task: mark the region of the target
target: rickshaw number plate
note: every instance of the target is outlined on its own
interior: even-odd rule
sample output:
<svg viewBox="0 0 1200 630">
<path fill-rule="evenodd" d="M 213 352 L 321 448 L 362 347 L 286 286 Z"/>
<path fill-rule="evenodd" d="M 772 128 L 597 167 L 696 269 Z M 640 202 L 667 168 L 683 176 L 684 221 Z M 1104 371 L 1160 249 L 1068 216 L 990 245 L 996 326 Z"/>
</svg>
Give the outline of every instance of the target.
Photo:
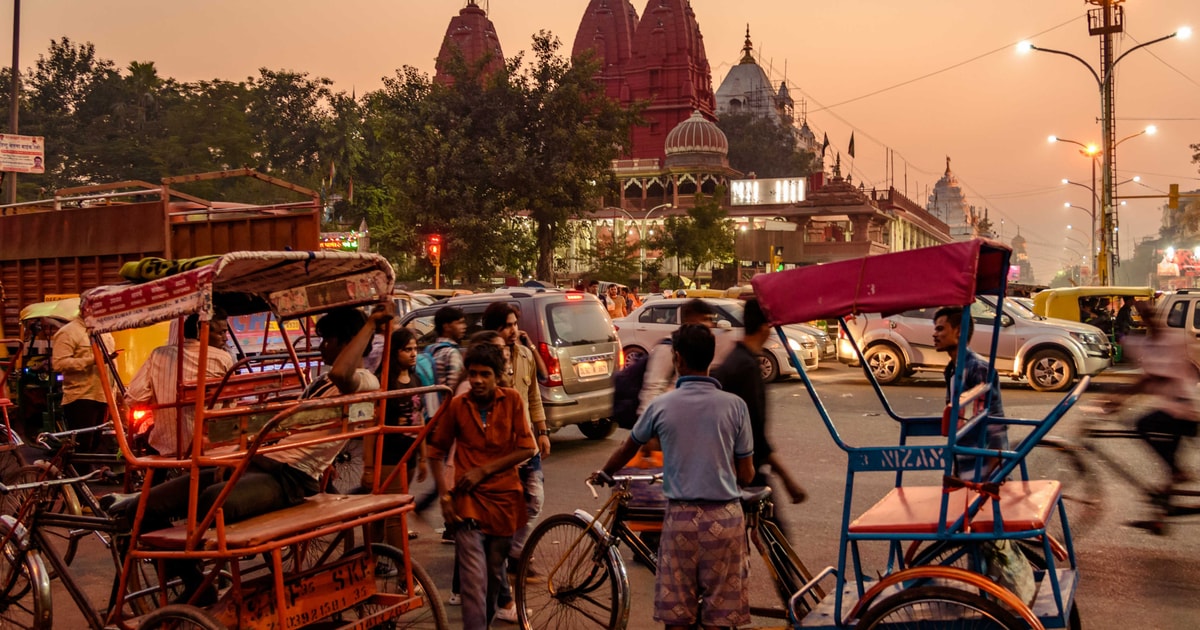
<svg viewBox="0 0 1200 630">
<path fill-rule="evenodd" d="M 278 318 L 287 318 L 329 309 L 338 306 L 360 304 L 376 300 L 387 293 L 388 284 L 386 275 L 382 271 L 376 270 L 359 274 L 311 285 L 275 291 L 268 296 Z"/>
<path fill-rule="evenodd" d="M 374 564 L 368 554 L 362 553 L 352 559 L 298 579 L 286 581 L 284 597 L 285 605 L 282 630 L 290 630 L 314 623 L 350 608 L 370 598 L 375 592 Z M 247 598 L 244 607 L 245 615 L 240 622 L 258 629 L 280 630 L 275 603 L 276 595 L 273 589 L 266 588 Z"/>
</svg>

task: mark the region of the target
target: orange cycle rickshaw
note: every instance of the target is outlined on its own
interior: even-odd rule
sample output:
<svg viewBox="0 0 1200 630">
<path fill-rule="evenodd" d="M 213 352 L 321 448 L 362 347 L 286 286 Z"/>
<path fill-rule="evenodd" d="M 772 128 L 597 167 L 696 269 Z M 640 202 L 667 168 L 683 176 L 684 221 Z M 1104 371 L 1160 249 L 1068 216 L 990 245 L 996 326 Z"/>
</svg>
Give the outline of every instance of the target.
<svg viewBox="0 0 1200 630">
<path fill-rule="evenodd" d="M 128 467 L 146 471 L 114 597 L 103 626 L 125 628 L 367 628 L 371 627 L 448 628 L 444 608 L 429 577 L 412 558 L 405 539 L 400 549 L 375 542 L 384 518 L 404 518 L 413 508 L 403 461 L 386 480 L 376 467 L 372 492 L 358 495 L 315 494 L 297 505 L 228 524 L 221 506 L 256 456 L 324 443 L 369 438 L 379 463 L 384 433 L 411 432 L 420 444 L 430 427 L 384 427 L 383 405 L 387 398 L 430 392 L 438 388 L 370 392 L 300 400 L 297 395 L 309 381 L 302 362 L 289 342 L 290 365 L 211 378 L 202 369 L 194 382 L 179 385 L 176 408 L 194 408 L 194 436 L 177 457 L 135 455 L 126 428 L 116 422 L 116 437 Z M 209 323 L 218 305 L 231 315 L 270 312 L 281 321 L 318 314 L 337 307 L 368 307 L 389 301 L 394 277 L 390 265 L 379 255 L 336 252 L 234 252 L 215 259 L 208 265 L 142 283 L 100 287 L 84 293 L 80 312 L 91 335 L 199 315 L 199 365 L 207 365 Z M 187 516 L 170 529 L 142 531 L 150 487 L 173 471 L 191 474 Z M 168 576 L 166 565 L 173 561 L 199 562 L 204 576 L 203 589 L 181 604 L 178 580 L 146 590 L 145 565 L 157 567 L 157 577 Z M 229 482 L 206 513 L 198 510 L 199 473 L 214 468 L 225 471 Z M 126 419 L 129 414 L 108 375 L 102 373 L 112 416 Z M 137 615 L 148 607 L 128 605 L 133 598 L 153 601 L 149 614 Z M 399 474 L 403 493 L 382 492 Z M 14 575 L 26 564 L 11 556 L 6 564 Z M 27 572 L 19 582 L 29 584 L 48 578 Z M 18 523 L 4 528 L 6 538 L 23 533 Z M 4 541 L 7 555 L 19 554 L 22 545 Z M 79 480 L 44 480 L 44 487 Z M 382 383 L 386 381 L 388 351 L 385 346 Z M 202 602 L 215 591 L 216 603 Z"/>
</svg>

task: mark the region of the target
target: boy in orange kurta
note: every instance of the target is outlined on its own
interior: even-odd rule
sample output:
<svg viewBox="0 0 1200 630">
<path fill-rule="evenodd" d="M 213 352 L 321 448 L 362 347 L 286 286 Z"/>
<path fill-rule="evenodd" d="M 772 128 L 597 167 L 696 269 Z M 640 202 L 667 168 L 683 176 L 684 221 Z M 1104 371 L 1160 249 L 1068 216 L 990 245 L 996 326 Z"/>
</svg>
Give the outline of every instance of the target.
<svg viewBox="0 0 1200 630">
<path fill-rule="evenodd" d="M 497 382 L 504 369 L 505 361 L 501 349 L 491 344 L 482 344 L 470 349 L 464 359 L 470 390 L 451 399 L 441 407 L 432 421 L 435 425 L 429 439 L 429 459 L 438 488 L 443 515 L 448 526 L 455 530 L 456 560 L 459 573 L 463 610 L 463 627 L 467 630 L 486 630 L 494 614 L 501 583 L 505 578 L 505 563 L 513 534 L 527 519 L 523 489 L 516 466 L 536 454 L 536 444 L 525 415 L 523 402 L 515 390 L 498 386 Z M 454 446 L 454 479 L 452 487 L 444 477 L 442 461 Z"/>
</svg>

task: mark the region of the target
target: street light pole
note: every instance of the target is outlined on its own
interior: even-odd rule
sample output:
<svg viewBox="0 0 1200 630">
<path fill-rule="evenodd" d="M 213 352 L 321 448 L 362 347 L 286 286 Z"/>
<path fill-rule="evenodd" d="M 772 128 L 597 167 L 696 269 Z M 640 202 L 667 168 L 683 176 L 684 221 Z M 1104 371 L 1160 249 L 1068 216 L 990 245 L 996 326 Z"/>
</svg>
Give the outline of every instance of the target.
<svg viewBox="0 0 1200 630">
<path fill-rule="evenodd" d="M 13 43 L 12 55 L 9 128 L 9 133 L 16 135 L 19 131 L 19 106 L 20 84 L 19 57 L 19 46 L 20 0 L 14 0 Z M 5 203 L 14 204 L 17 200 L 17 173 L 13 171 L 7 174 L 7 185 L 5 191 Z"/>
<path fill-rule="evenodd" d="M 619 207 L 608 207 L 604 210 L 614 210 L 619 212 L 628 218 L 630 222 L 634 224 L 638 231 L 639 243 L 639 290 L 643 289 L 642 285 L 644 281 L 645 235 L 646 224 L 651 214 L 660 209 L 673 207 L 672 203 L 667 203 L 655 206 L 648 210 L 640 223 L 634 216 L 624 209 Z"/>
<path fill-rule="evenodd" d="M 1114 103 L 1115 81 L 1113 71 L 1118 63 L 1132 52 L 1150 45 L 1176 37 L 1184 40 L 1191 35 L 1191 28 L 1184 27 L 1173 33 L 1149 41 L 1131 48 L 1113 59 L 1113 34 L 1123 32 L 1124 10 L 1117 5 L 1123 0 L 1087 0 L 1090 4 L 1099 5 L 1099 9 L 1092 9 L 1088 11 L 1089 35 L 1101 37 L 1101 73 L 1079 56 L 1068 52 L 1036 46 L 1029 42 L 1018 43 L 1018 51 L 1023 52 L 1034 50 L 1068 57 L 1078 62 L 1087 69 L 1096 81 L 1101 96 L 1101 115 L 1104 146 L 1102 152 L 1101 228 L 1100 285 L 1111 285 L 1113 268 L 1120 259 L 1113 239 L 1117 226 L 1117 214 L 1113 202 L 1115 195 L 1114 180 L 1116 139 L 1115 126 Z"/>
</svg>

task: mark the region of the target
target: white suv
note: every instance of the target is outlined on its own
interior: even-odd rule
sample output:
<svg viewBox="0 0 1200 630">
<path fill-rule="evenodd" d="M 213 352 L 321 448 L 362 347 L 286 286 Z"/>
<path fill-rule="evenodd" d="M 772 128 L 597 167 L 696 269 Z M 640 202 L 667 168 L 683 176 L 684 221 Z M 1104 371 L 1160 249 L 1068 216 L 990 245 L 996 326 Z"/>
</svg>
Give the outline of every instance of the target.
<svg viewBox="0 0 1200 630">
<path fill-rule="evenodd" d="M 1066 391 L 1079 376 L 1098 374 L 1110 365 L 1111 346 L 1103 332 L 1094 326 L 1065 320 L 1044 318 L 1006 300 L 997 350 L 996 368 L 1014 379 L 1025 378 L 1033 389 L 1040 391 Z M 933 317 L 938 308 L 913 309 L 884 319 L 876 315 L 861 315 L 848 323 L 849 333 L 863 350 L 866 361 L 878 381 L 883 384 L 894 382 L 917 371 L 942 371 L 949 361 L 947 353 L 936 351 L 933 346 Z M 995 304 L 979 297 L 971 307 L 976 330 L 969 347 L 982 356 L 990 354 Z M 839 361 L 853 365 L 859 363 L 848 338 L 839 340 Z"/>
</svg>

